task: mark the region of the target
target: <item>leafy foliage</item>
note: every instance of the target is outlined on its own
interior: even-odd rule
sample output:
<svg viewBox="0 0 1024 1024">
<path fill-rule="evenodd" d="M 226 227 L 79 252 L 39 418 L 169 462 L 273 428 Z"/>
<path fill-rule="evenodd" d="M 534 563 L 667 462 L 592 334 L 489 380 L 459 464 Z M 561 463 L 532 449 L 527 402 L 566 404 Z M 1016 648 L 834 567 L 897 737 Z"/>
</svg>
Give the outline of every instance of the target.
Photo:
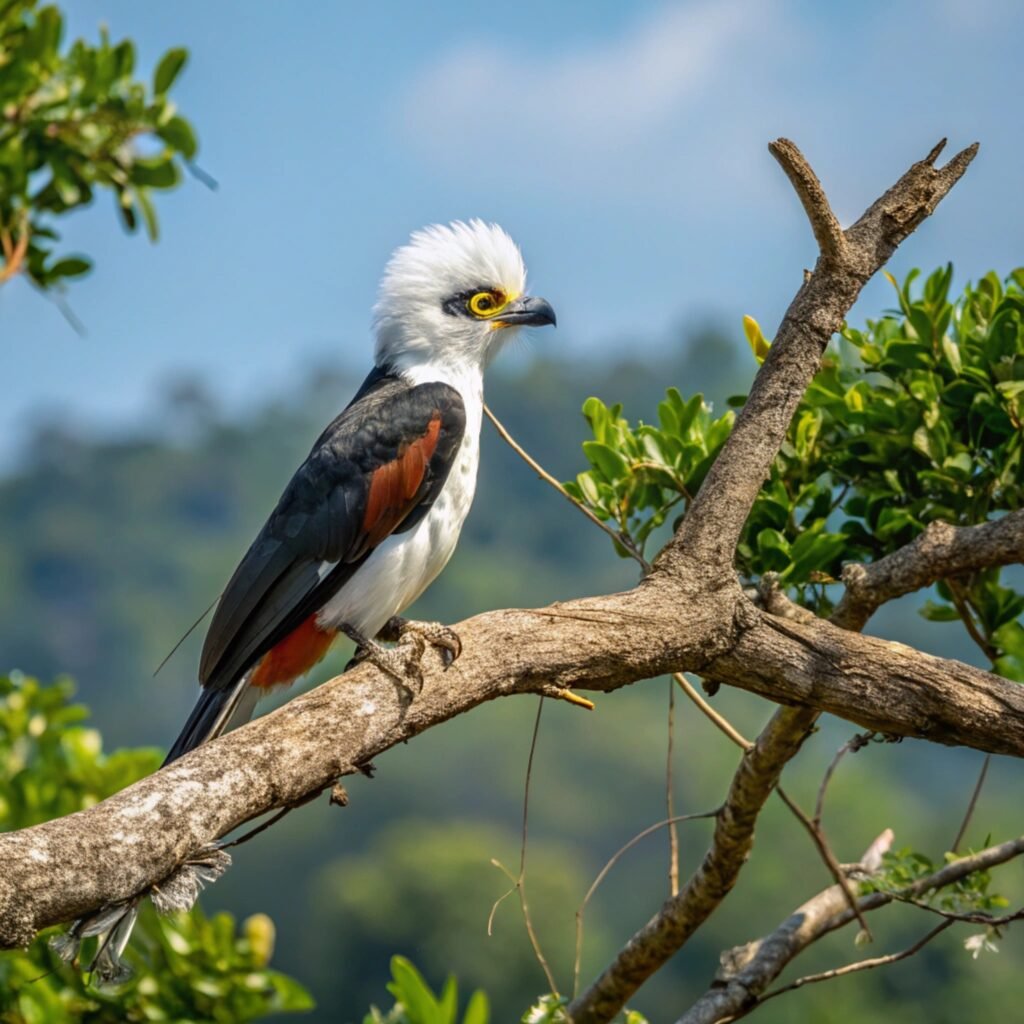
<svg viewBox="0 0 1024 1024">
<path fill-rule="evenodd" d="M 0 992 L 5 997 L 0 1019 L 5 1024 L 50 1024 L 82 1020 L 105 1024 L 126 1021 L 198 1019 L 225 1022 L 256 1020 L 269 1014 L 310 1008 L 313 1000 L 300 984 L 268 967 L 274 944 L 274 925 L 264 914 L 248 918 L 237 934 L 234 919 L 224 912 L 207 919 L 197 907 L 190 913 L 161 918 L 148 908 L 143 915 L 127 955 L 136 969 L 135 977 L 115 990 L 96 990 L 77 967 L 63 963 L 47 944 L 50 933 L 43 933 L 25 953 L 0 954 Z M 157 768 L 159 761 L 157 750 L 124 750 L 105 756 L 98 731 L 84 724 L 89 714 L 83 706 L 69 702 L 74 688 L 66 679 L 49 687 L 17 672 L 0 680 L 0 830 L 18 829 L 88 807 Z"/>
<path fill-rule="evenodd" d="M 157 66 L 151 87 L 135 78 L 136 49 L 130 39 L 113 44 L 104 28 L 97 46 L 78 39 L 62 53 L 63 16 L 56 6 L 41 6 L 37 0 L 8 0 L 0 6 L 0 212 L 0 284 L 22 269 L 40 289 L 50 289 L 89 271 L 92 262 L 80 255 L 57 255 L 54 250 L 59 238 L 52 225 L 53 219 L 92 202 L 96 190 L 112 191 L 124 226 L 134 232 L 141 220 L 153 241 L 159 233 L 152 193 L 178 185 L 183 165 L 194 159 L 198 145 L 191 125 L 167 96 L 188 59 L 185 49 L 168 50 Z"/>
<path fill-rule="evenodd" d="M 658 405 L 658 426 L 639 423 L 634 429 L 622 416 L 621 404 L 609 407 L 595 397 L 588 398 L 582 409 L 595 438 L 582 444 L 591 468 L 564 485 L 571 495 L 591 509 L 600 519 L 616 523 L 622 543 L 616 547 L 623 558 L 642 551 L 651 533 L 665 522 L 672 507 L 692 499 L 733 427 L 734 415 L 730 412 L 715 420 L 700 393 L 685 401 L 677 389 L 669 387 L 665 400 Z"/>
<path fill-rule="evenodd" d="M 490 1019 L 490 1010 L 486 995 L 480 990 L 475 991 L 470 998 L 464 1015 L 460 1018 L 457 981 L 454 976 L 449 975 L 439 995 L 434 993 L 415 966 L 405 957 L 395 956 L 391 959 L 392 980 L 387 986 L 396 1003 L 386 1015 L 374 1006 L 364 1020 L 364 1024 L 461 1024 L 487 1024 Z"/>
<path fill-rule="evenodd" d="M 992 272 L 954 301 L 950 297 L 952 265 L 935 272 L 915 291 L 916 270 L 896 289 L 900 308 L 859 330 L 846 328 L 808 390 L 746 526 L 738 552 L 739 570 L 749 579 L 774 571 L 800 602 L 824 614 L 832 607 L 827 585 L 837 580 L 844 562 L 876 560 L 911 542 L 933 520 L 968 526 L 1024 506 L 1024 269 L 1015 270 L 1003 283 Z M 715 420 L 699 394 L 688 401 L 672 388 L 658 410 L 658 425 L 627 423 L 620 409 L 589 398 L 583 410 L 595 438 L 583 445 L 590 467 L 566 487 L 602 519 L 616 522 L 621 534 L 620 555 L 640 549 L 676 503 L 688 504 L 732 427 L 731 412 Z M 927 602 L 921 613 L 933 620 L 964 620 L 979 634 L 998 672 L 1024 680 L 1024 596 L 1002 584 L 1000 570 L 994 569 L 938 585 L 941 602 Z M 768 345 L 755 321 L 747 317 L 744 330 L 757 359 L 763 359 Z"/>
<path fill-rule="evenodd" d="M 944 911 L 957 914 L 969 914 L 973 913 L 994 914 L 1006 908 L 1010 902 L 1003 896 L 990 892 L 991 872 L 978 869 L 937 892 L 926 894 L 922 898 Z M 861 883 L 861 893 L 879 892 L 890 893 L 899 898 L 910 886 L 935 873 L 941 867 L 926 855 L 907 847 L 885 853 L 881 870 L 872 878 Z M 947 852 L 942 863 L 948 864 L 960 859 L 961 855 Z"/>
</svg>

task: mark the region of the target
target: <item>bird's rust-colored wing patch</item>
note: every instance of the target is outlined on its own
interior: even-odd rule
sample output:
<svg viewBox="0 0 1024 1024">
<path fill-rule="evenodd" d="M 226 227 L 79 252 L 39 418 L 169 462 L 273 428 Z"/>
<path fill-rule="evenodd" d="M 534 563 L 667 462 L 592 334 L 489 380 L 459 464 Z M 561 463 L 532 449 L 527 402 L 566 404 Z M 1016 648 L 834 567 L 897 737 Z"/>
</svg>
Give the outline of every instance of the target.
<svg viewBox="0 0 1024 1024">
<path fill-rule="evenodd" d="M 266 688 L 288 684 L 303 675 L 323 659 L 337 634 L 337 630 L 323 629 L 318 624 L 314 613 L 263 656 L 256 665 L 250 682 L 253 687 Z"/>
<path fill-rule="evenodd" d="M 441 414 L 437 410 L 430 420 L 424 435 L 402 446 L 397 457 L 374 471 L 372 475 L 362 524 L 368 546 L 375 547 L 393 532 L 412 510 L 421 487 L 430 461 L 437 447 L 441 425 Z"/>
</svg>

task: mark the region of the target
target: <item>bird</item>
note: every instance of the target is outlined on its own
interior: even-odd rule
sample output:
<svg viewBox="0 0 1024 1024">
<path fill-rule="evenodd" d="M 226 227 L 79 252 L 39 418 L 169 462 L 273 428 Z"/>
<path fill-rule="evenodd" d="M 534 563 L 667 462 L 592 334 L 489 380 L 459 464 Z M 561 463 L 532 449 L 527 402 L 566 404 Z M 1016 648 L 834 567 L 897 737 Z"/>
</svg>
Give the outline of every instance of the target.
<svg viewBox="0 0 1024 1024">
<path fill-rule="evenodd" d="M 504 345 L 524 327 L 556 326 L 556 315 L 549 301 L 526 293 L 526 269 L 519 247 L 501 226 L 475 219 L 425 227 L 392 253 L 381 280 L 373 318 L 375 364 L 350 402 L 318 437 L 223 590 L 206 635 L 199 664 L 200 697 L 164 761 L 165 766 L 250 718 L 260 697 L 300 678 L 322 660 L 338 637 L 346 636 L 356 644 L 355 662 L 368 661 L 414 690 L 422 686 L 420 660 L 430 644 L 450 663 L 461 653 L 461 640 L 448 626 L 402 618 L 401 614 L 428 588 L 452 556 L 475 493 L 480 453 L 484 371 Z M 69 959 L 83 936 L 100 935 L 99 950 L 89 967 L 102 980 L 119 981 L 126 969 L 120 959 L 138 912 L 138 899 L 75 922 L 58 950 Z"/>
</svg>

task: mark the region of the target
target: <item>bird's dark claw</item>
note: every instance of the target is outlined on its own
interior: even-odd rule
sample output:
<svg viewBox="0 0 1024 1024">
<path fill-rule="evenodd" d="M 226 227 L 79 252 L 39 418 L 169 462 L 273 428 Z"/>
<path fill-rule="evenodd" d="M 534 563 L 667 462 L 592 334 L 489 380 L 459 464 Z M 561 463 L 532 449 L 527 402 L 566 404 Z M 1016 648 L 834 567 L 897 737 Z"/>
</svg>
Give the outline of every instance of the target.
<svg viewBox="0 0 1024 1024">
<path fill-rule="evenodd" d="M 397 641 L 400 645 L 407 637 L 414 636 L 438 649 L 447 668 L 462 654 L 462 643 L 457 633 L 449 627 L 437 622 L 409 620 L 396 616 L 389 620 L 378 635 L 380 639 Z"/>
</svg>

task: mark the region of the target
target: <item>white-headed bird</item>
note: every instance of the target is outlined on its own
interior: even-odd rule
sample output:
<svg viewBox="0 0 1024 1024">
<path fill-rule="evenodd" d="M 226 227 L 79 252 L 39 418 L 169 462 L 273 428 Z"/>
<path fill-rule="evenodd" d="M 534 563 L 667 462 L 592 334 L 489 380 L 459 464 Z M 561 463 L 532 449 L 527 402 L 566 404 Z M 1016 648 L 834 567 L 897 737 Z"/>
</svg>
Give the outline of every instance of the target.
<svg viewBox="0 0 1024 1024">
<path fill-rule="evenodd" d="M 201 694 L 165 764 L 250 718 L 257 700 L 271 688 L 294 682 L 321 660 L 339 634 L 355 641 L 358 659 L 367 659 L 400 680 L 420 684 L 419 659 L 429 642 L 456 658 L 462 645 L 452 631 L 436 623 L 415 623 L 397 617 L 434 581 L 452 555 L 475 493 L 483 406 L 483 372 L 497 352 L 519 327 L 555 325 L 555 312 L 546 300 L 526 295 L 526 270 L 518 247 L 501 227 L 474 220 L 420 230 L 392 255 L 383 276 L 375 309 L 375 365 L 350 403 L 320 435 L 227 584 L 207 632 L 200 665 Z M 101 934 L 100 949 L 91 966 L 102 980 L 115 980 L 124 972 L 120 958 L 137 914 L 138 898 L 75 923 L 59 948 L 70 957 L 84 936 Z M 380 646 L 381 634 L 398 646 Z"/>
</svg>

